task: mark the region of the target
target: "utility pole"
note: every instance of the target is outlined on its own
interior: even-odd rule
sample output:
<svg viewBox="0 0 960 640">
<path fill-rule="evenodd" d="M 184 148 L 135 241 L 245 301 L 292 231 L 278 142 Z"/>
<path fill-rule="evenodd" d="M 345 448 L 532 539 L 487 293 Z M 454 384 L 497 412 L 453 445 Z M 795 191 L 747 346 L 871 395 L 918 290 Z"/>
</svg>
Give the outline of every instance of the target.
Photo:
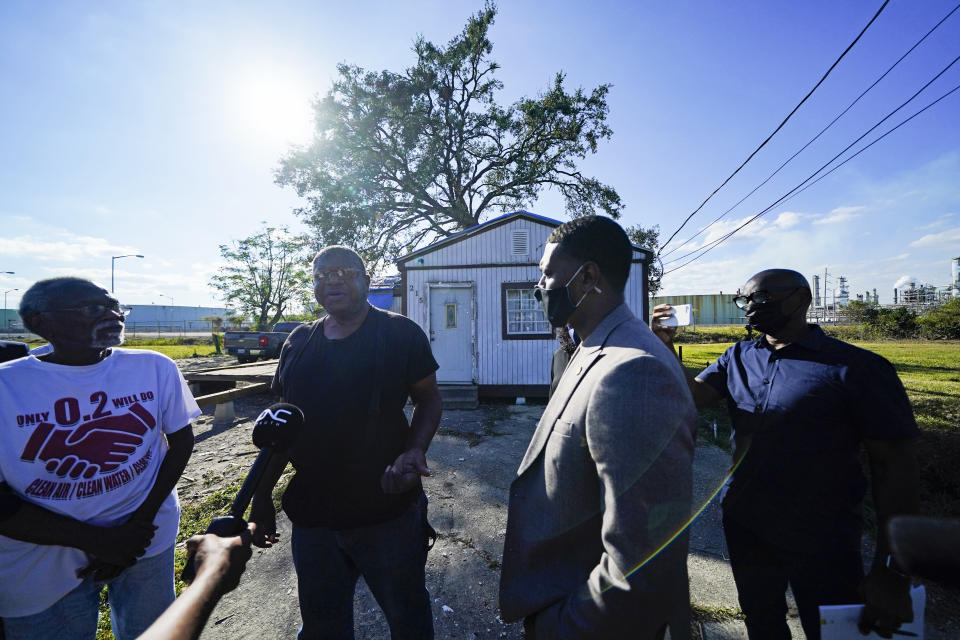
<svg viewBox="0 0 960 640">
<path fill-rule="evenodd" d="M 20 291 L 17 287 L 3 292 L 4 299 L 3 306 L 3 316 L 4 320 L 3 325 L 3 331 L 7 331 L 10 325 L 10 321 L 8 317 L 7 304 L 7 294 L 12 291 Z"/>
<path fill-rule="evenodd" d="M 824 320 L 826 323 L 827 317 L 827 290 L 828 272 L 828 268 L 826 265 L 824 270 L 823 287 L 823 297 L 822 295 L 824 314 Z"/>
<path fill-rule="evenodd" d="M 118 259 L 129 257 L 144 258 L 144 256 L 140 254 L 124 254 L 126 255 L 114 256 L 111 257 L 111 288 L 110 290 L 111 294 L 114 293 L 114 284 L 115 262 Z"/>
</svg>

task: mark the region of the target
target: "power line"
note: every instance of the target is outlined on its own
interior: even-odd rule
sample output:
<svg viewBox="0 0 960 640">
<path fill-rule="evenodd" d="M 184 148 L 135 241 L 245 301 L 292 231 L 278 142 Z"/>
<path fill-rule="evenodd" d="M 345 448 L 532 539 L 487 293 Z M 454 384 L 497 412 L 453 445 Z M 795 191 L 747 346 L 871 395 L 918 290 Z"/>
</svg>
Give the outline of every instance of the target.
<svg viewBox="0 0 960 640">
<path fill-rule="evenodd" d="M 735 229 L 716 240 L 671 262 L 675 262 L 698 252 L 698 254 L 686 262 L 672 269 L 663 272 L 663 276 L 680 269 L 697 260 L 755 220 L 767 213 L 779 204 L 805 190 L 854 158 L 925 111 L 960 89 L 960 85 L 958 85 L 907 118 L 822 175 L 813 180 L 814 177 L 863 137 L 859 138 L 812 174 L 806 179 L 769 206 L 743 223 Z M 954 62 L 960 60 L 959 56 Z"/>
<path fill-rule="evenodd" d="M 914 44 L 881 75 L 859 95 L 838 115 L 818 133 L 785 161 L 772 173 L 758 185 L 732 206 L 673 249 L 662 255 L 666 257 L 697 237 L 743 203 L 748 198 L 765 185 L 799 154 L 804 151 L 854 106 L 858 103 L 860 99 L 870 91 L 923 42 L 941 25 L 960 8 L 960 4 L 958 4 L 923 36 Z"/>
<path fill-rule="evenodd" d="M 771 205 L 752 218 L 748 222 L 762 215 L 799 189 L 839 157 L 914 99 L 960 60 L 960 55 L 948 64 L 936 75 L 919 89 L 909 98 L 875 124 L 833 157 L 816 171 Z M 699 248 L 672 260 L 667 261 L 666 265 L 676 262 L 701 251 L 706 247 L 719 241 L 713 241 Z"/>
<path fill-rule="evenodd" d="M 664 272 L 664 276 L 685 266 L 698 259 L 755 220 L 768 212 L 776 205 L 802 192 L 854 158 L 925 111 L 960 89 L 960 85 L 958 85 L 895 126 L 842 162 L 809 184 L 798 190 L 799 185 L 765 209 L 751 218 L 731 232 L 688 255 L 702 251 L 699 255 L 679 266 Z M 810 180 L 816 172 L 804 181 Z"/>
<path fill-rule="evenodd" d="M 943 95 L 886 132 L 828 171 L 800 189 L 795 193 L 790 196 L 790 198 L 794 197 L 798 195 L 858 156 L 891 133 L 917 116 L 921 113 L 960 89 L 960 85 L 958 85 Z"/>
<path fill-rule="evenodd" d="M 890 0 L 885 0 L 883 4 L 857 36 L 829 68 L 815 85 L 793 109 L 769 136 L 743 161 L 739 167 L 716 188 L 707 197 L 683 222 L 660 248 L 661 252 L 697 212 L 722 188 L 763 148 L 826 79 L 832 71 L 852 48 L 887 6 Z"/>
</svg>

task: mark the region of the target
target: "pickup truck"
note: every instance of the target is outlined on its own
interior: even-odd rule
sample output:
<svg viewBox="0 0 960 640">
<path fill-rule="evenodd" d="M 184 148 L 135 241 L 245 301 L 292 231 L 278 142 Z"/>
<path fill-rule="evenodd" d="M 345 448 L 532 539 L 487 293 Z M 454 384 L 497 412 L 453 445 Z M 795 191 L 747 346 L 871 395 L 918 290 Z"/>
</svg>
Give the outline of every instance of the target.
<svg viewBox="0 0 960 640">
<path fill-rule="evenodd" d="M 279 358 L 281 348 L 289 333 L 302 323 L 298 322 L 278 322 L 270 332 L 245 331 L 225 331 L 224 336 L 224 349 L 228 355 L 235 355 L 241 364 L 253 362 L 259 359 Z"/>
</svg>

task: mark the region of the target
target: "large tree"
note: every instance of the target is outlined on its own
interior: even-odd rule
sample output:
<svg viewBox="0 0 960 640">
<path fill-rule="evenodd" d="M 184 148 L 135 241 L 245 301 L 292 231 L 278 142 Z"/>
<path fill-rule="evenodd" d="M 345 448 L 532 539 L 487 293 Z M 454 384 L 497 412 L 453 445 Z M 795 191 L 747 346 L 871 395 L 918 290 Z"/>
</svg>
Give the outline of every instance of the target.
<svg viewBox="0 0 960 640">
<path fill-rule="evenodd" d="M 295 307 L 303 307 L 311 302 L 311 276 L 307 251 L 307 242 L 301 237 L 293 235 L 285 228 L 273 228 L 264 224 L 263 230 L 249 237 L 218 247 L 225 263 L 210 280 L 210 286 L 219 291 L 222 299 L 234 305 L 243 315 L 255 317 L 257 330 L 265 330 L 283 318 L 285 313 Z"/>
<path fill-rule="evenodd" d="M 469 19 L 463 31 L 443 47 L 419 37 L 415 42 L 416 63 L 399 74 L 387 70 L 372 73 L 352 64 L 341 64 L 331 91 L 314 102 L 315 130 L 312 144 L 293 148 L 282 160 L 276 175 L 277 184 L 293 186 L 307 204 L 296 211 L 312 229 L 317 244 L 344 243 L 356 247 L 375 268 L 406 250 L 480 223 L 493 212 L 506 212 L 530 205 L 544 187 L 557 189 L 565 198 L 567 214 L 575 217 L 599 212 L 617 218 L 623 205 L 615 189 L 579 171 L 577 161 L 596 151 L 599 142 L 613 135 L 606 123 L 608 84 L 601 85 L 589 92 L 564 88 L 564 73 L 557 73 L 551 85 L 534 98 L 525 97 L 505 107 L 494 100 L 503 83 L 494 77 L 499 65 L 489 58 L 493 47 L 488 35 L 497 8 L 490 4 Z"/>
<path fill-rule="evenodd" d="M 648 266 L 648 295 L 652 297 L 658 293 L 662 285 L 663 269 L 662 263 L 657 255 L 659 244 L 660 229 L 659 225 L 647 228 L 638 225 L 624 229 L 630 238 L 631 242 L 638 246 L 648 249 L 654 253 L 654 259 Z"/>
</svg>

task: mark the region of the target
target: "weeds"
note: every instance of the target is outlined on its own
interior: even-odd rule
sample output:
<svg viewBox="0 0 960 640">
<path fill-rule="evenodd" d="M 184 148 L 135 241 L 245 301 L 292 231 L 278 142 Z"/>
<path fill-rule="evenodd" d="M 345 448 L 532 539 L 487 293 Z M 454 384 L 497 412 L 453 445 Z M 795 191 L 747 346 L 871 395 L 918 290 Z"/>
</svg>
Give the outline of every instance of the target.
<svg viewBox="0 0 960 640">
<path fill-rule="evenodd" d="M 691 603 L 691 612 L 693 620 L 700 622 L 725 622 L 735 620 L 742 620 L 746 617 L 739 608 L 735 609 L 719 606 L 704 605 L 695 603 Z"/>
</svg>

